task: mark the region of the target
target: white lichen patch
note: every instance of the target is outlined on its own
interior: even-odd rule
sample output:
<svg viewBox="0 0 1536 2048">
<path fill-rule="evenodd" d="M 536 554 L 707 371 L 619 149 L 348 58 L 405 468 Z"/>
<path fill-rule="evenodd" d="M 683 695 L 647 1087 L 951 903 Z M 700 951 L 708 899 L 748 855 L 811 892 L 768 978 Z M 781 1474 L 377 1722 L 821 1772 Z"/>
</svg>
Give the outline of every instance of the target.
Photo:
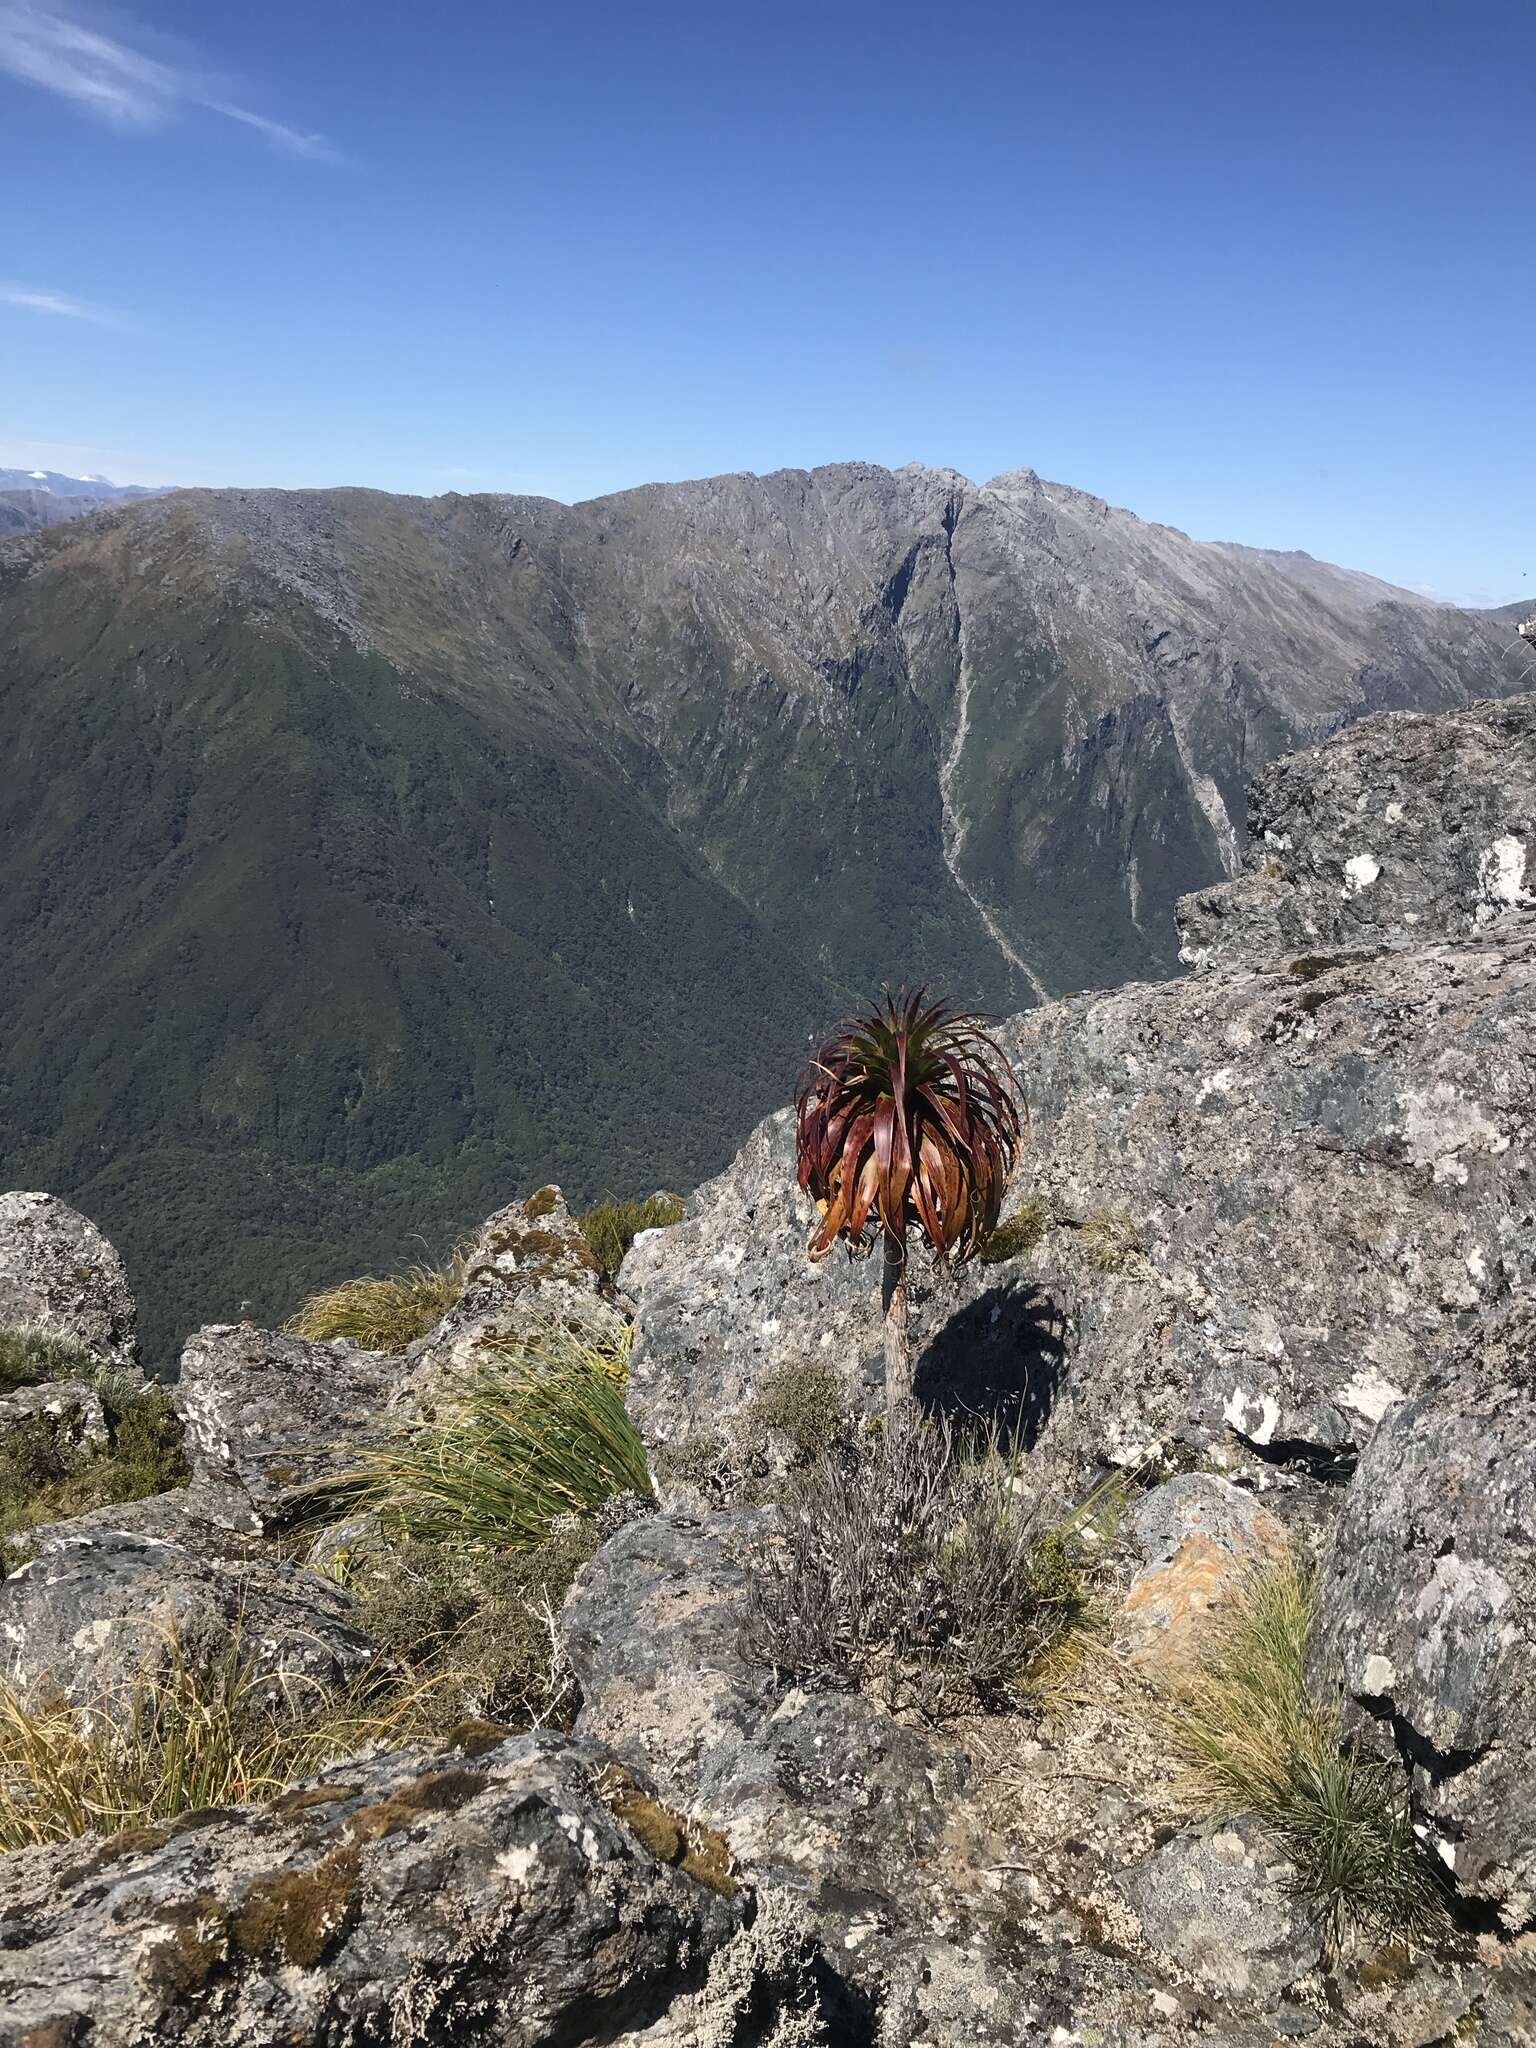
<svg viewBox="0 0 1536 2048">
<path fill-rule="evenodd" d="M 1434 1181 L 1465 1184 L 1469 1172 L 1458 1155 L 1469 1149 L 1485 1151 L 1496 1155 L 1508 1149 L 1510 1140 L 1490 1119 L 1481 1105 L 1461 1095 L 1451 1082 L 1438 1082 L 1426 1091 L 1406 1091 L 1400 1101 L 1404 1113 L 1403 1136 L 1407 1156 L 1412 1165 L 1431 1166 Z"/>
<path fill-rule="evenodd" d="M 1361 1674 L 1361 1690 L 1368 1695 L 1379 1697 L 1390 1695 L 1397 1682 L 1395 1667 L 1387 1657 L 1379 1653 L 1374 1653 L 1365 1660 Z"/>
<path fill-rule="evenodd" d="M 1478 869 L 1478 897 L 1474 911 L 1475 922 L 1480 926 L 1489 924 L 1506 909 L 1536 905 L 1536 893 L 1526 886 L 1527 855 L 1524 843 L 1513 834 L 1506 834 L 1494 840 L 1480 857 Z"/>
<path fill-rule="evenodd" d="M 1338 1396 L 1339 1405 L 1352 1410 L 1372 1422 L 1378 1422 L 1389 1408 L 1404 1398 L 1404 1392 L 1372 1367 L 1367 1366 L 1358 1371 Z"/>
<path fill-rule="evenodd" d="M 1271 1441 L 1280 1418 L 1280 1408 L 1273 1396 L 1265 1394 L 1250 1394 L 1242 1386 L 1236 1386 L 1223 1409 L 1224 1418 L 1230 1426 L 1255 1444 L 1266 1445 Z"/>
<path fill-rule="evenodd" d="M 1234 1084 L 1234 1076 L 1232 1068 L 1221 1068 L 1201 1078 L 1196 1098 L 1197 1104 L 1203 1103 L 1211 1093 L 1225 1097 L 1231 1094 Z"/>
<path fill-rule="evenodd" d="M 1345 897 L 1357 895 L 1374 884 L 1381 874 L 1380 864 L 1370 852 L 1363 852 L 1348 859 L 1344 865 L 1344 892 Z"/>
<path fill-rule="evenodd" d="M 520 1885 L 526 1883 L 539 1861 L 539 1853 L 536 1845 L 516 1846 L 499 1854 L 495 1860 L 497 1871 L 512 1883 Z"/>
</svg>

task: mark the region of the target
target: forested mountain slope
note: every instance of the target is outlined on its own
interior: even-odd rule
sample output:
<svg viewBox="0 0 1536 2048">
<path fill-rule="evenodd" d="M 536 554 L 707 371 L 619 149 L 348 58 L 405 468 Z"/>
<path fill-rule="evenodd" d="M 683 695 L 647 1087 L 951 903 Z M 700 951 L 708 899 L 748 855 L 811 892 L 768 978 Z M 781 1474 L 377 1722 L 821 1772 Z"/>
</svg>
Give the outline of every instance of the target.
<svg viewBox="0 0 1536 2048">
<path fill-rule="evenodd" d="M 834 1010 L 881 980 L 931 976 L 997 1012 L 1050 992 L 1173 971 L 1172 901 L 1232 867 L 1243 841 L 1242 788 L 1257 765 L 1370 709 L 1448 706 L 1519 687 L 1512 615 L 1454 612 L 1304 557 L 1200 544 L 1022 471 L 978 487 L 952 472 L 852 465 L 641 489 L 576 507 L 500 495 L 417 500 L 368 492 L 180 491 L 0 545 L 0 816 L 0 1181 L 64 1193 L 108 1228 L 141 1278 L 152 1345 L 196 1310 L 279 1315 L 301 1288 L 442 1241 L 523 1183 L 554 1176 L 574 1198 L 692 1180 L 723 1162 Z"/>
</svg>

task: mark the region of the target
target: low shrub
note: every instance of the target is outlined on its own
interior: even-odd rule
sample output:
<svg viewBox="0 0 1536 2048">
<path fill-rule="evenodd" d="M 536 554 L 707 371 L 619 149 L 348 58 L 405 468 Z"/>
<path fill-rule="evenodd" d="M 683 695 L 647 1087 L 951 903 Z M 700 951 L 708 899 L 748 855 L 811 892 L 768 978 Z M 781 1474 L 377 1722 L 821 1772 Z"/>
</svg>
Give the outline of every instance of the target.
<svg viewBox="0 0 1536 2048">
<path fill-rule="evenodd" d="M 462 1296 L 467 1253 L 461 1248 L 440 1268 L 417 1264 L 385 1278 L 365 1277 L 345 1282 L 309 1297 L 284 1326 L 289 1333 L 315 1341 L 349 1338 L 369 1350 L 398 1354 L 435 1327 Z"/>
<path fill-rule="evenodd" d="M 621 1357 L 553 1328 L 534 1340 L 520 1340 L 500 1353 L 488 1348 L 477 1371 L 455 1390 L 444 1417 L 372 1448 L 352 1478 L 360 1505 L 379 1509 L 387 1522 L 411 1537 L 512 1547 L 544 1543 L 565 1516 L 589 1517 L 612 1495 L 652 1492 L 645 1448 L 624 1407 Z"/>
<path fill-rule="evenodd" d="M 108 1434 L 107 1445 L 69 1445 L 54 1418 L 35 1415 L 0 1432 L 0 1549 L 10 1548 L 6 1569 L 16 1563 L 15 1539 L 44 1524 L 152 1496 L 186 1484 L 191 1475 L 182 1451 L 183 1429 L 167 1391 L 159 1385 L 126 1390 L 116 1376 L 98 1375 Z"/>
<path fill-rule="evenodd" d="M 597 1531 L 592 1521 L 569 1517 L 542 1542 L 516 1549 L 405 1540 L 355 1566 L 345 1581 L 359 1599 L 358 1621 L 383 1652 L 432 1687 L 433 1718 L 444 1731 L 470 1717 L 519 1726 L 566 1724 L 575 1693 L 560 1643 L 555 1617 L 575 1575 L 596 1549 Z"/>
<path fill-rule="evenodd" d="M 235 1640 L 211 1671 L 190 1663 L 173 1642 L 173 1655 L 122 1699 L 103 1699 L 88 1712 L 62 1702 L 30 1708 L 10 1687 L 0 1686 L 0 1849 L 8 1850 L 94 1832 L 109 1836 L 212 1806 L 259 1801 L 374 1742 L 402 1742 L 428 1730 L 434 1718 L 434 1684 L 373 1671 L 341 1697 L 321 1699 L 297 1713 L 271 1701 L 270 1689 Z"/>
<path fill-rule="evenodd" d="M 1010 1215 L 1004 1218 L 981 1246 L 978 1256 L 985 1263 L 1005 1263 L 1035 1248 L 1044 1238 L 1052 1221 L 1050 1206 L 1044 1197 L 1036 1195 L 1027 1199 Z"/>
<path fill-rule="evenodd" d="M 999 1708 L 1028 1694 L 1030 1671 L 1087 1610 L 1087 1583 L 1071 1530 L 1044 1531 L 1016 1489 L 1016 1468 L 993 1439 L 975 1448 L 943 1421 L 851 1439 L 788 1482 L 783 1497 L 783 1536 L 760 1551 L 748 1598 L 747 1648 L 802 1684 L 869 1688 L 893 1708 L 912 1707 L 933 1719 L 971 1708 Z"/>
<path fill-rule="evenodd" d="M 579 1226 L 605 1276 L 613 1280 L 636 1236 L 643 1230 L 671 1225 L 683 1220 L 686 1206 L 680 1197 L 659 1191 L 644 1200 L 603 1200 L 578 1218 Z"/>
<path fill-rule="evenodd" d="M 1160 1711 L 1189 1775 L 1189 1787 L 1199 1808 L 1218 1820 L 1253 1811 L 1279 1835 L 1298 1871 L 1298 1888 L 1326 1919 L 1336 1940 L 1355 1930 L 1379 1939 L 1411 1938 L 1427 1931 L 1444 1913 L 1442 1886 L 1416 1841 L 1407 1807 L 1407 1783 L 1395 1766 L 1369 1758 L 1342 1737 L 1338 1705 L 1318 1703 L 1306 1684 L 1306 1651 L 1316 1603 L 1316 1574 L 1289 1557 L 1257 1568 L 1213 1622 L 1196 1673 L 1176 1684 Z"/>
<path fill-rule="evenodd" d="M 819 1361 L 787 1361 L 768 1374 L 744 1413 L 748 1433 L 767 1430 L 782 1436 L 799 1464 L 812 1463 L 831 1452 L 850 1430 L 852 1418 L 848 1415 L 843 1381 L 832 1367 Z"/>
</svg>

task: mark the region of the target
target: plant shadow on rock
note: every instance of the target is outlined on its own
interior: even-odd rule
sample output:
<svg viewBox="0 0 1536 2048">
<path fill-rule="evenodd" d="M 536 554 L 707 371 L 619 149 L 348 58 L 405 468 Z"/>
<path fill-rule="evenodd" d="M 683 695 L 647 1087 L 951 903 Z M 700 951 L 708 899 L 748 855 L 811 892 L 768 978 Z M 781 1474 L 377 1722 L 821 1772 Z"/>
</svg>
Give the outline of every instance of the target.
<svg viewBox="0 0 1536 2048">
<path fill-rule="evenodd" d="M 977 1422 L 1019 1448 L 1032 1449 L 1055 1404 L 1066 1364 L 1065 1318 L 1051 1296 L 1036 1285 L 1017 1283 L 993 1286 L 955 1313 L 932 1338 L 917 1363 L 913 1390 L 920 1408 L 958 1423 Z"/>
</svg>

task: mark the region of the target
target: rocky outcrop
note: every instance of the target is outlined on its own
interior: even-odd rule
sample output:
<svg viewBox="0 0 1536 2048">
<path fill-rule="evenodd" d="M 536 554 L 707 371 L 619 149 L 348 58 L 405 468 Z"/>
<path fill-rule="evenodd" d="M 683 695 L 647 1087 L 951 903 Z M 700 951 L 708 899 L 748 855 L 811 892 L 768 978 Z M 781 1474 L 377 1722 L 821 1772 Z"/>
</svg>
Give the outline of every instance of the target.
<svg viewBox="0 0 1536 2048">
<path fill-rule="evenodd" d="M 35 1326 L 70 1337 L 117 1370 L 137 1373 L 136 1308 L 119 1255 L 93 1223 L 56 1197 L 43 1193 L 15 1192 L 0 1195 L 0 1327 Z"/>
<path fill-rule="evenodd" d="M 353 1597 L 315 1574 L 273 1558 L 187 1549 L 174 1542 L 101 1524 L 87 1533 L 57 1529 L 36 1558 L 0 1583 L 0 1680 L 35 1708 L 60 1698 L 114 1721 L 128 1716 L 137 1690 L 181 1669 L 205 1674 L 236 1653 L 257 1691 L 304 1706 L 361 1673 L 374 1658 L 373 1644 L 352 1622 Z"/>
<path fill-rule="evenodd" d="M 87 1839 L 5 1858 L 5 1938 L 0 1944 L 0 2043 L 5 2048 L 145 2048 L 174 2039 L 190 2048 L 278 2048 L 278 2044 L 377 2043 L 429 2048 L 451 2041 L 542 2048 L 558 2043 L 655 2041 L 670 2012 L 697 2001 L 740 1921 L 725 1880 L 705 1884 L 671 1861 L 676 1825 L 644 1794 L 620 1796 L 603 1752 L 559 1737 L 484 1738 L 457 1747 L 396 1751 L 348 1760 L 263 1808 L 197 1813 L 107 1844 Z"/>
<path fill-rule="evenodd" d="M 1536 1747 L 1536 1297 L 1527 1296 L 1494 1325 L 1457 1347 L 1422 1389 L 1385 1418 L 1345 1498 L 1324 1563 L 1314 1664 L 1318 1683 L 1353 1702 L 1355 1726 L 1384 1753 L 1399 1756 L 1411 1769 L 1415 1810 L 1464 1895 L 1489 1902 L 1512 1929 L 1536 1919 L 1536 1809 L 1530 1766 Z"/>
<path fill-rule="evenodd" d="M 1296 956 L 1414 946 L 1426 936 L 1467 937 L 1484 931 L 1512 912 L 1536 908 L 1536 694 L 1476 704 L 1450 716 L 1395 714 L 1362 720 L 1320 748 L 1283 757 L 1259 772 L 1250 788 L 1248 870 L 1237 882 L 1185 897 L 1177 907 L 1183 958 L 1202 969 L 1277 966 Z"/>
<path fill-rule="evenodd" d="M 1201 1989 L 1226 1997 L 1269 2002 L 1311 1972 L 1322 1958 L 1323 1942 L 1317 1921 L 1295 1894 L 1296 1872 L 1256 1823 L 1244 1820 L 1209 1836 L 1181 1835 L 1168 1842 L 1126 1876 L 1123 1886 L 1145 1939 L 1180 1963 Z"/>
<path fill-rule="evenodd" d="M 186 1430 L 185 1449 L 195 1482 L 204 1487 L 210 1507 L 224 1525 L 256 1534 L 274 1533 L 305 1513 L 314 1516 L 314 1490 L 346 1469 L 348 1454 L 378 1428 L 382 1409 L 404 1380 L 402 1360 L 366 1351 L 345 1340 L 317 1343 L 244 1325 L 211 1326 L 192 1335 L 184 1349 L 175 1400 Z"/>
<path fill-rule="evenodd" d="M 411 1348 L 396 1399 L 406 1414 L 423 1415 L 431 1412 L 474 1367 L 477 1351 L 489 1339 L 514 1348 L 557 1329 L 602 1346 L 622 1342 L 628 1325 L 558 1187 L 546 1186 L 523 1201 L 509 1203 L 484 1224 L 466 1260 L 462 1296 L 436 1329 Z"/>
</svg>

